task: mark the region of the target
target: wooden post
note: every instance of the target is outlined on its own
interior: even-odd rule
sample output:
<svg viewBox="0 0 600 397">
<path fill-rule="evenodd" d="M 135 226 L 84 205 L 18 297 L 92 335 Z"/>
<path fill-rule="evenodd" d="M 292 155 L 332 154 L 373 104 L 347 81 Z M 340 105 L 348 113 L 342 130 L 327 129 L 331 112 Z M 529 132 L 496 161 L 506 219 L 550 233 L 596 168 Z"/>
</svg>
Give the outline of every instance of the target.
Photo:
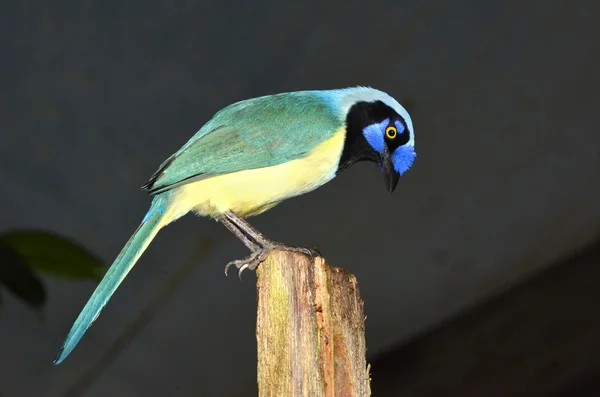
<svg viewBox="0 0 600 397">
<path fill-rule="evenodd" d="M 329 267 L 323 258 L 311 258 L 305 255 L 276 250 L 257 269 L 258 306 L 256 331 L 258 347 L 258 388 L 260 397 L 306 396 L 314 397 L 327 396 L 361 397 L 370 396 L 370 380 L 365 355 L 366 350 L 363 307 L 355 277 L 336 267 Z"/>
</svg>

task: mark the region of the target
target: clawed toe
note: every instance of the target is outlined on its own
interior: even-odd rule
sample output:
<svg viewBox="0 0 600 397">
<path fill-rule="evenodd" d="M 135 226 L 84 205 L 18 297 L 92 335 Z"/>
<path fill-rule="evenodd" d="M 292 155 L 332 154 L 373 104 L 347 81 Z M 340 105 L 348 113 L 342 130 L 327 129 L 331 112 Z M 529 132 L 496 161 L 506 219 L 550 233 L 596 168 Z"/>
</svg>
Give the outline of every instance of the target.
<svg viewBox="0 0 600 397">
<path fill-rule="evenodd" d="M 308 248 L 309 252 L 310 250 L 310 255 L 313 257 L 321 257 L 322 255 L 320 251 L 317 248 L 313 247 L 312 248 Z"/>
<path fill-rule="evenodd" d="M 244 264 L 239 268 L 238 275 L 239 280 L 242 281 L 242 275 L 243 271 L 249 268 L 249 266 L 248 264 Z"/>
<path fill-rule="evenodd" d="M 230 261 L 225 267 L 224 272 L 227 277 L 228 273 L 229 268 L 233 266 L 239 269 L 242 267 L 251 259 L 252 255 L 251 256 L 241 259 Z"/>
<path fill-rule="evenodd" d="M 297 253 L 298 252 L 303 253 L 309 256 L 314 257 L 318 257 L 322 256 L 320 252 L 316 248 L 312 247 L 314 248 L 297 247 L 298 249 Z"/>
<path fill-rule="evenodd" d="M 242 278 L 242 273 L 247 270 L 255 271 L 259 264 L 263 262 L 266 258 L 271 249 L 261 249 L 254 252 L 246 258 L 235 260 L 228 263 L 225 267 L 225 276 L 228 272 L 228 270 L 232 265 L 239 269 L 237 274 L 241 282 Z"/>
<path fill-rule="evenodd" d="M 313 248 L 300 247 L 296 246 L 291 246 L 283 244 L 275 244 L 272 249 L 278 249 L 286 251 L 299 253 L 304 254 L 311 257 L 317 257 L 321 256 L 321 254 L 317 249 Z"/>
</svg>

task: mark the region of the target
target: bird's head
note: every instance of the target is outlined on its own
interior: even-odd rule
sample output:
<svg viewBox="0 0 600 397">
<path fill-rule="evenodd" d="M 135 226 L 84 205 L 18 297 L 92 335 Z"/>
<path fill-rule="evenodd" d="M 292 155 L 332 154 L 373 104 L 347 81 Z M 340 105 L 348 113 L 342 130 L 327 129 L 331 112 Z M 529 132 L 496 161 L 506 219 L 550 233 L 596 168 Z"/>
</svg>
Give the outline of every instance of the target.
<svg viewBox="0 0 600 397">
<path fill-rule="evenodd" d="M 372 161 L 377 163 L 379 168 L 383 171 L 387 188 L 390 193 L 394 191 L 400 176 L 410 168 L 416 156 L 414 148 L 414 131 L 412 121 L 407 111 L 394 99 L 386 93 L 369 88 L 357 88 L 348 91 L 341 103 L 346 107 L 346 139 L 340 162 L 340 171 L 359 161 Z"/>
</svg>

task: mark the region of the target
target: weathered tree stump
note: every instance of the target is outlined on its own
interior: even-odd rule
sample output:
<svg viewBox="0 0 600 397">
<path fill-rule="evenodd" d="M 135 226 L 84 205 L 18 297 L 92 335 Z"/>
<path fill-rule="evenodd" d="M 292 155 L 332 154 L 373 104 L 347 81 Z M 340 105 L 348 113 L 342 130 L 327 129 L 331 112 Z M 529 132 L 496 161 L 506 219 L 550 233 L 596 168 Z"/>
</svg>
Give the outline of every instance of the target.
<svg viewBox="0 0 600 397">
<path fill-rule="evenodd" d="M 260 397 L 272 396 L 283 397 L 291 396 L 330 397 L 334 396 L 353 397 L 370 396 L 370 378 L 365 356 L 366 349 L 363 304 L 355 277 L 336 267 L 329 267 L 323 258 L 319 257 L 313 259 L 305 255 L 283 251 L 275 251 L 257 269 L 258 306 L 256 331 L 258 347 L 258 388 Z"/>
</svg>

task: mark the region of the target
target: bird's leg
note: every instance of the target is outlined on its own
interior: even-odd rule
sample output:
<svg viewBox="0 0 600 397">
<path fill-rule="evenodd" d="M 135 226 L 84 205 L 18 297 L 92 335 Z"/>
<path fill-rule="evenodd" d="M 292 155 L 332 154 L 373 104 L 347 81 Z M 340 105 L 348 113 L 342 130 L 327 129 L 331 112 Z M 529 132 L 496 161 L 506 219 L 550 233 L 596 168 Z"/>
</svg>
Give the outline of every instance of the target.
<svg viewBox="0 0 600 397">
<path fill-rule="evenodd" d="M 222 218 L 218 220 L 233 234 L 244 243 L 245 246 L 253 252 L 259 249 L 259 246 L 254 242 L 241 230 L 227 218 Z"/>
<path fill-rule="evenodd" d="M 312 256 L 319 256 L 320 254 L 316 249 L 312 249 L 287 245 L 281 243 L 273 242 L 241 218 L 229 211 L 226 211 L 223 217 L 218 220 L 250 249 L 251 253 L 248 257 L 232 261 L 227 264 L 225 268 L 225 275 L 231 266 L 238 268 L 238 275 L 241 281 L 241 276 L 244 270 L 248 269 L 254 271 L 266 258 L 272 250 L 277 249 L 300 253 Z"/>
<path fill-rule="evenodd" d="M 224 215 L 229 221 L 242 231 L 247 236 L 254 240 L 263 250 L 270 251 L 276 249 L 278 249 L 286 251 L 302 253 L 311 256 L 319 256 L 320 254 L 316 249 L 294 246 L 272 241 L 253 227 L 246 221 L 229 211 L 225 211 Z M 250 269 L 255 271 L 255 267 Z"/>
<path fill-rule="evenodd" d="M 238 228 L 230 221 L 226 218 L 222 218 L 218 220 L 233 234 L 239 239 L 250 249 L 251 253 L 248 257 L 241 259 L 235 260 L 228 263 L 225 267 L 225 274 L 228 275 L 228 270 L 232 265 L 239 269 L 238 275 L 241 281 L 241 275 L 244 270 L 252 263 L 258 260 L 261 253 L 262 252 L 261 247 L 251 240 L 243 231 Z M 263 258 L 261 261 L 265 259 Z"/>
</svg>

